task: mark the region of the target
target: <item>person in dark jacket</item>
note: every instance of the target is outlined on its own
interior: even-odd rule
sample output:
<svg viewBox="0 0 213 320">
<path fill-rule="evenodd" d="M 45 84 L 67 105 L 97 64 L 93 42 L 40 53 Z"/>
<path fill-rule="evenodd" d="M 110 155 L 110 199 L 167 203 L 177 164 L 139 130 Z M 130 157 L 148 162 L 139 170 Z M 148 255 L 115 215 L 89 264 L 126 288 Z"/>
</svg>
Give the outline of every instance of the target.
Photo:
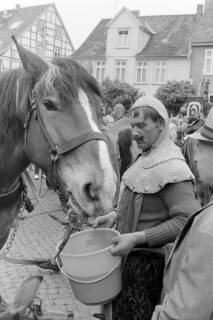
<svg viewBox="0 0 213 320">
<path fill-rule="evenodd" d="M 163 291 L 161 303 L 156 307 L 151 320 L 213 320 L 213 278 L 212 274 L 213 266 L 213 202 L 211 202 L 190 217 L 184 227 L 171 252 L 167 261 L 165 270 Z M 193 133 L 190 137 L 199 141 L 198 146 L 199 150 L 196 157 L 199 173 L 200 180 L 213 186 L 213 110 L 211 110 L 200 132 Z"/>
</svg>

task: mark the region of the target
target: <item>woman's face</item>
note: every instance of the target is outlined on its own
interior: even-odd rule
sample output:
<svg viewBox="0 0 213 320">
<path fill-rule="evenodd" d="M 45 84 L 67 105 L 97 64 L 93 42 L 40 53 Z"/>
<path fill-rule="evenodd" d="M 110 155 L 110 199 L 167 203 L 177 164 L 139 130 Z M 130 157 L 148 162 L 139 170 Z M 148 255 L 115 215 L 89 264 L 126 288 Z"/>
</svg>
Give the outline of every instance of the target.
<svg viewBox="0 0 213 320">
<path fill-rule="evenodd" d="M 199 141 L 199 143 L 197 145 L 197 149 L 195 157 L 195 160 L 197 163 L 199 175 L 199 179 L 203 182 L 204 182 L 210 185 L 211 186 L 213 186 L 213 144 L 207 142 Z"/>
<path fill-rule="evenodd" d="M 163 127 L 160 121 L 155 122 L 150 118 L 145 118 L 144 115 L 143 111 L 141 111 L 138 116 L 134 117 L 131 121 L 131 125 L 133 129 L 132 135 L 134 140 L 136 140 L 139 149 L 146 151 L 155 143 L 159 136 L 163 128 Z"/>
</svg>

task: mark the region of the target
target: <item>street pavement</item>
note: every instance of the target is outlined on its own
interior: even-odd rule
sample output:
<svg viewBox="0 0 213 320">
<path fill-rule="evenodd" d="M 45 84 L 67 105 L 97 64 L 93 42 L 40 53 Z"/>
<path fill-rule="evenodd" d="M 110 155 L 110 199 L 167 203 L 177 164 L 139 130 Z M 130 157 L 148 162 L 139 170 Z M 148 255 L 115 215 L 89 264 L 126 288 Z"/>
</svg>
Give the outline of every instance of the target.
<svg viewBox="0 0 213 320">
<path fill-rule="evenodd" d="M 4 261 L 0 261 L 0 294 L 9 304 L 13 299 L 17 290 L 25 279 L 33 275 L 42 275 L 43 279 L 37 295 L 42 301 L 44 308 L 50 311 L 57 311 L 66 313 L 73 310 L 75 320 L 88 320 L 95 319 L 92 315 L 97 312 L 100 312 L 99 306 L 86 306 L 77 301 L 74 296 L 69 282 L 66 276 L 61 273 L 57 273 L 50 270 L 41 269 L 36 266 L 19 265 L 10 263 Z M 43 208 L 39 205 L 28 187 L 30 197 L 35 204 L 35 208 L 33 212 L 29 214 L 26 210 L 23 214 L 24 219 L 20 220 L 14 241 L 7 255 L 12 257 L 29 259 L 38 258 L 48 258 L 53 256 L 56 251 L 56 245 L 62 236 L 63 230 L 63 226 L 48 216 Z M 65 216 L 61 208 L 57 195 L 46 187 L 45 179 L 36 181 L 37 189 L 41 196 L 47 207 L 53 210 L 53 214 L 63 219 Z"/>
</svg>

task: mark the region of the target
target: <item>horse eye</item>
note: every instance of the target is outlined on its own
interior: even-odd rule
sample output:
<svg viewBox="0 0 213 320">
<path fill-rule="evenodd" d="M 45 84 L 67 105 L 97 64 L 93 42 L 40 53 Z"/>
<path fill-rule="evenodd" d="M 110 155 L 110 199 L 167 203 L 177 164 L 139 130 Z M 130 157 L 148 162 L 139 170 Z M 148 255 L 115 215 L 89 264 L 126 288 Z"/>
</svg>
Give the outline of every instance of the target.
<svg viewBox="0 0 213 320">
<path fill-rule="evenodd" d="M 46 101 L 44 101 L 43 104 L 45 105 L 46 109 L 50 111 L 53 110 L 53 111 L 57 110 L 56 106 L 55 105 L 52 101 L 48 100 Z"/>
</svg>

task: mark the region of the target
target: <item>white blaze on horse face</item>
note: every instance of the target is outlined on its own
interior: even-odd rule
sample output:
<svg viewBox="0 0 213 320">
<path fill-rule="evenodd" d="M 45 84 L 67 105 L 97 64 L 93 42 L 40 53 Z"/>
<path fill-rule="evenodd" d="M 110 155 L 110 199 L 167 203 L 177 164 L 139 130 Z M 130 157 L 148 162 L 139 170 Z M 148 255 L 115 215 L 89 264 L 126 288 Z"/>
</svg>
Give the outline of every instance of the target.
<svg viewBox="0 0 213 320">
<path fill-rule="evenodd" d="M 88 98 L 84 91 L 81 88 L 79 91 L 79 101 L 85 112 L 87 116 L 88 120 L 89 123 L 91 127 L 94 132 L 100 132 L 100 131 L 97 125 L 94 121 L 92 117 L 92 113 L 90 107 Z"/>
<path fill-rule="evenodd" d="M 100 164 L 102 169 L 104 173 L 104 177 L 103 186 L 104 190 L 111 194 L 113 191 L 115 195 L 116 187 L 116 181 L 117 181 L 115 172 L 110 161 L 108 150 L 105 142 L 100 140 L 98 141 L 99 149 L 99 154 Z M 90 107 L 89 101 L 87 96 L 84 91 L 80 89 L 79 92 L 79 101 L 85 112 L 89 123 L 91 127 L 94 132 L 101 132 L 92 117 L 92 113 Z"/>
</svg>

